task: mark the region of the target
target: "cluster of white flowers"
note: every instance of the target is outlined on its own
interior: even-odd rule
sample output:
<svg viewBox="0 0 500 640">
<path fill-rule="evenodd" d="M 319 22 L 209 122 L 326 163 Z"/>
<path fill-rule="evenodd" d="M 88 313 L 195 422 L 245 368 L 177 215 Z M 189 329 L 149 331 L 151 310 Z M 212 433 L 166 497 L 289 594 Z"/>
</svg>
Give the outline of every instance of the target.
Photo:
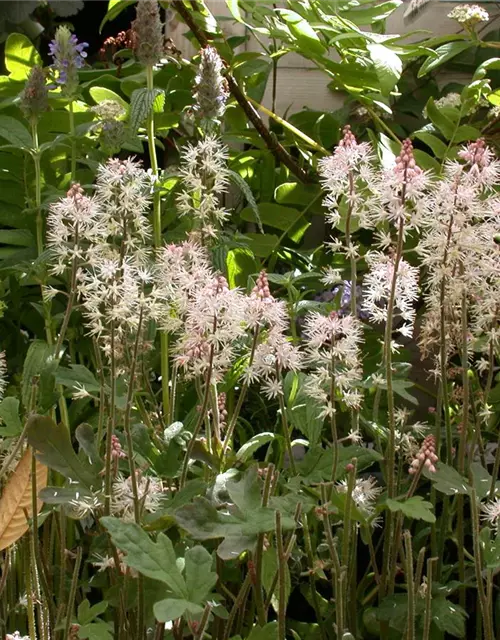
<svg viewBox="0 0 500 640">
<path fill-rule="evenodd" d="M 132 477 L 125 478 L 119 473 L 113 483 L 112 487 L 111 510 L 112 514 L 118 516 L 123 520 L 133 522 L 134 520 L 134 497 L 132 487 Z M 136 474 L 138 499 L 142 509 L 148 513 L 153 513 L 158 510 L 164 495 L 161 481 L 155 477 L 148 475 L 144 475 L 137 471 Z"/>
<path fill-rule="evenodd" d="M 364 478 L 356 478 L 352 493 L 352 499 L 357 508 L 367 517 L 372 516 L 375 512 L 375 504 L 379 496 L 383 491 L 383 487 L 379 486 L 376 478 L 371 476 Z M 335 485 L 336 490 L 341 493 L 347 493 L 348 489 L 348 480 L 343 480 Z"/>
<path fill-rule="evenodd" d="M 498 536 L 500 532 L 500 498 L 497 497 L 481 505 L 481 516 L 482 520 L 492 526 Z"/>
<path fill-rule="evenodd" d="M 448 15 L 448 17 L 469 28 L 474 26 L 476 24 L 483 22 L 487 22 L 489 19 L 489 15 L 487 11 L 477 5 L 457 5 Z"/>
<path fill-rule="evenodd" d="M 188 216 L 193 225 L 191 238 L 203 244 L 208 240 L 217 237 L 220 228 L 229 216 L 229 212 L 221 205 L 221 198 L 227 191 L 229 179 L 229 173 L 227 167 L 228 150 L 217 136 L 209 135 L 194 145 L 189 144 L 182 149 L 180 171 L 183 188 L 177 198 L 177 208 L 181 216 Z"/>
<path fill-rule="evenodd" d="M 435 106 L 439 108 L 445 108 L 450 107 L 454 108 L 456 107 L 460 107 L 461 103 L 461 97 L 459 93 L 453 92 L 449 92 L 449 93 L 435 101 Z"/>
<path fill-rule="evenodd" d="M 339 207 L 342 196 L 345 196 L 346 204 L 349 208 L 352 216 L 361 216 L 366 204 L 363 192 L 367 185 L 373 182 L 374 173 L 373 162 L 374 158 L 370 143 L 358 143 L 348 125 L 344 129 L 344 134 L 342 139 L 332 155 L 321 159 L 318 163 L 318 171 L 321 179 L 321 183 L 327 194 L 323 202 L 324 206 L 328 209 L 327 219 L 332 226 L 337 226 L 340 221 Z"/>
<path fill-rule="evenodd" d="M 380 252 L 369 252 L 365 257 L 369 270 L 364 279 L 363 299 L 362 308 L 373 322 L 387 322 L 388 303 L 390 298 L 395 266 L 395 259 L 393 255 L 386 255 Z M 414 304 L 418 297 L 418 269 L 412 266 L 405 260 L 401 258 L 397 269 L 394 296 L 394 308 L 404 321 L 403 325 L 398 327 L 398 331 L 404 336 L 411 337 L 415 318 L 415 309 Z"/>
<path fill-rule="evenodd" d="M 136 333 L 142 321 L 147 319 L 152 301 L 144 292 L 152 278 L 151 263 L 152 258 L 148 243 L 152 231 L 147 216 L 151 199 L 152 178 L 138 163 L 128 159 L 124 161 L 113 159 L 99 167 L 94 197 L 87 197 L 79 185 L 73 185 L 65 198 L 51 207 L 48 219 L 48 242 L 54 257 L 53 274 L 61 274 L 72 266 L 76 271 L 77 292 L 90 334 L 99 340 L 107 356 L 121 357 L 128 337 Z"/>
<path fill-rule="evenodd" d="M 283 394 L 282 383 L 282 373 L 288 370 L 295 371 L 300 368 L 301 360 L 298 348 L 287 338 L 286 333 L 289 324 L 288 313 L 284 301 L 275 299 L 270 292 L 268 280 L 265 272 L 261 272 L 251 293 L 246 299 L 245 310 L 245 324 L 254 331 L 255 344 L 250 357 L 250 361 L 244 376 L 247 383 L 259 381 L 263 392 L 268 398 L 274 398 Z"/>
<path fill-rule="evenodd" d="M 425 289 L 426 307 L 421 335 L 421 345 L 425 355 L 438 349 L 440 341 L 440 322 L 443 314 L 446 325 L 446 355 L 450 356 L 460 348 L 462 337 L 462 302 L 465 294 L 467 299 L 468 322 L 472 338 L 481 338 L 482 347 L 487 353 L 490 344 L 497 345 L 499 340 L 498 317 L 500 309 L 500 249 L 494 240 L 500 231 L 500 200 L 493 189 L 499 184 L 500 166 L 482 139 L 465 147 L 459 155 L 464 162 L 456 161 L 447 164 L 444 177 L 436 183 L 427 198 L 423 200 L 421 210 L 422 235 L 418 248 L 422 264 L 428 269 Z"/>
<path fill-rule="evenodd" d="M 338 392 L 348 407 L 359 408 L 362 396 L 357 386 L 361 380 L 362 375 L 360 347 L 362 336 L 362 328 L 360 322 L 351 315 L 341 316 L 336 312 L 331 312 L 327 317 L 317 312 L 311 312 L 306 316 L 304 328 L 305 354 L 305 361 L 312 369 L 306 388 L 307 393 L 322 405 L 321 417 L 331 417 L 335 412 L 335 405 L 336 399 L 332 393 Z M 335 382 L 332 390 L 332 381 Z"/>
<path fill-rule="evenodd" d="M 188 376 L 198 376 L 210 373 L 210 382 L 218 382 L 231 366 L 236 355 L 239 341 L 245 334 L 244 314 L 245 310 L 245 296 L 238 290 L 229 288 L 226 279 L 221 275 L 215 276 L 193 296 L 188 303 L 182 326 L 182 330 L 175 346 L 175 362 Z"/>
</svg>

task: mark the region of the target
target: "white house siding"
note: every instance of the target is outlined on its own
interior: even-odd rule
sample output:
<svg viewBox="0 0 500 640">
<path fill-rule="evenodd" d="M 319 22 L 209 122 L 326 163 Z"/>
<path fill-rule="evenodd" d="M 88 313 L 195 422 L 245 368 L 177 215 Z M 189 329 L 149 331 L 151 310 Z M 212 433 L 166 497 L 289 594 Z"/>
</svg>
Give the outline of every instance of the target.
<svg viewBox="0 0 500 640">
<path fill-rule="evenodd" d="M 316 110 L 328 111 L 337 109 L 342 105 L 343 97 L 340 93 L 336 95 L 327 89 L 328 77 L 324 72 L 315 69 L 314 63 L 296 54 L 291 53 L 280 58 L 278 65 L 276 100 L 275 110 L 278 114 L 293 113 L 306 107 Z M 387 22 L 387 33 L 402 33 L 419 29 L 425 29 L 437 35 L 458 31 L 456 23 L 446 16 L 455 5 L 449 2 L 441 2 L 434 0 L 409 24 L 405 24 L 403 17 L 407 4 L 398 9 Z M 186 28 L 183 24 L 174 19 L 169 23 L 169 34 L 177 46 L 182 50 L 184 57 L 188 58 L 195 54 L 195 49 L 182 35 Z M 207 5 L 215 16 L 232 17 L 224 0 L 207 0 Z M 246 32 L 244 26 L 231 20 L 226 20 L 222 23 L 226 35 L 242 35 Z M 261 51 L 259 43 L 253 38 L 242 46 L 241 51 Z M 271 108 L 272 83 L 269 82 L 263 101 L 264 106 Z M 448 75 L 445 82 L 460 80 L 460 75 L 452 78 Z M 415 35 L 413 39 L 420 37 Z"/>
</svg>

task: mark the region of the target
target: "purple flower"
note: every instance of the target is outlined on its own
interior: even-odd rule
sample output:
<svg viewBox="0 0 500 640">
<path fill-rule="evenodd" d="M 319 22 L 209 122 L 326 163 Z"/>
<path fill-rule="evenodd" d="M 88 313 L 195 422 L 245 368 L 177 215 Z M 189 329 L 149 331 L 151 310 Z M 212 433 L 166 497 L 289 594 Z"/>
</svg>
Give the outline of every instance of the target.
<svg viewBox="0 0 500 640">
<path fill-rule="evenodd" d="M 72 34 L 66 26 L 60 26 L 57 30 L 54 40 L 49 45 L 49 52 L 53 59 L 52 67 L 57 74 L 55 80 L 57 84 L 61 86 L 64 93 L 71 96 L 75 94 L 78 87 L 78 75 L 77 70 L 84 66 L 87 53 L 85 50 L 89 45 L 85 42 L 79 43 L 76 35 Z"/>
</svg>

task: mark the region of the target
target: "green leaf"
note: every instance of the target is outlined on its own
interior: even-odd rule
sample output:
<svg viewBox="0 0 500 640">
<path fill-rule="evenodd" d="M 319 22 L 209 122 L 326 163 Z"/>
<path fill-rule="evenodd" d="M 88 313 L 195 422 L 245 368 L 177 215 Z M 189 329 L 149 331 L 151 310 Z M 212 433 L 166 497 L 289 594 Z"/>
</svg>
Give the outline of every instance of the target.
<svg viewBox="0 0 500 640">
<path fill-rule="evenodd" d="M 91 394 L 100 392 L 100 385 L 91 371 L 83 365 L 75 364 L 71 364 L 69 368 L 66 368 L 59 366 L 55 372 L 56 383 L 69 388 L 75 391 L 81 387 L 85 388 Z"/>
<path fill-rule="evenodd" d="M 272 203 L 259 203 L 258 208 L 261 223 L 283 231 L 287 231 L 291 229 L 302 216 L 302 212 L 296 209 Z M 249 222 L 257 222 L 257 217 L 252 208 L 248 207 L 242 210 L 240 214 L 242 219 Z"/>
<path fill-rule="evenodd" d="M 85 598 L 78 607 L 77 614 L 77 618 L 80 625 L 84 625 L 90 622 L 100 615 L 106 611 L 109 603 L 105 600 L 91 606 L 89 601 Z"/>
<path fill-rule="evenodd" d="M 92 640 L 112 640 L 113 637 L 112 632 L 113 627 L 110 623 L 99 620 L 99 621 L 80 626 L 78 630 L 78 638 Z"/>
<path fill-rule="evenodd" d="M 273 509 L 261 506 L 260 484 L 257 478 L 255 468 L 251 468 L 239 482 L 228 480 L 226 484 L 227 490 L 235 506 L 230 513 L 221 513 L 206 498 L 198 497 L 191 503 L 183 506 L 175 512 L 175 518 L 180 526 L 184 529 L 196 540 L 224 539 L 218 548 L 217 552 L 220 558 L 229 560 L 237 557 L 246 550 L 253 548 L 258 534 L 269 532 L 275 528 L 275 513 Z M 284 529 L 294 528 L 295 524 L 292 518 L 285 516 L 282 523 Z"/>
<path fill-rule="evenodd" d="M 241 462 L 247 462 L 252 456 L 260 447 L 273 441 L 275 437 L 275 434 L 271 432 L 262 432 L 257 434 L 251 438 L 243 445 L 240 448 L 236 454 L 236 459 Z"/>
<path fill-rule="evenodd" d="M 113 20 L 118 17 L 118 15 L 128 7 L 135 4 L 136 0 L 109 0 L 107 12 L 102 21 L 99 28 L 99 32 L 101 32 L 106 23 Z"/>
<path fill-rule="evenodd" d="M 367 26 L 386 19 L 402 4 L 402 0 L 389 0 L 367 8 L 358 8 L 342 10 L 342 18 L 355 23 L 355 25 L 362 26 Z M 365 4 L 363 3 L 358 3 L 358 6 Z"/>
<path fill-rule="evenodd" d="M 444 136 L 446 140 L 451 140 L 452 137 L 455 131 L 455 123 L 439 109 L 436 106 L 433 98 L 430 98 L 426 105 L 426 111 L 429 118 L 432 122 L 441 132 Z"/>
<path fill-rule="evenodd" d="M 397 500 L 389 499 L 386 500 L 386 504 L 390 511 L 395 512 L 399 511 L 409 518 L 423 520 L 432 523 L 436 522 L 436 517 L 432 511 L 433 507 L 432 503 L 426 501 L 420 496 L 414 496 L 407 499 L 403 502 Z"/>
<path fill-rule="evenodd" d="M 254 215 L 260 231 L 262 233 L 264 233 L 259 211 L 257 203 L 253 195 L 252 191 L 245 180 L 236 172 L 228 169 L 228 174 L 230 179 L 240 190 L 246 199 L 250 208 Z"/>
<path fill-rule="evenodd" d="M 482 134 L 480 130 L 475 127 L 468 125 L 462 125 L 458 127 L 458 128 L 453 137 L 453 142 L 457 144 L 470 141 L 474 141 L 481 137 Z"/>
<path fill-rule="evenodd" d="M 32 138 L 30 133 L 22 123 L 16 119 L 10 116 L 0 115 L 0 138 L 3 138 L 11 144 L 24 149 L 31 148 L 33 144 Z"/>
<path fill-rule="evenodd" d="M 327 50 L 317 34 L 308 22 L 296 12 L 286 9 L 278 9 L 277 11 L 287 25 L 291 33 L 296 39 L 299 47 L 306 55 L 310 54 L 322 56 Z"/>
<path fill-rule="evenodd" d="M 486 568 L 496 572 L 500 568 L 500 530 L 496 534 L 488 526 L 480 530 L 479 539 L 483 557 Z"/>
<path fill-rule="evenodd" d="M 456 41 L 447 43 L 439 47 L 435 51 L 436 56 L 429 56 L 419 69 L 418 76 L 419 78 L 436 69 L 443 64 L 468 49 L 477 45 L 473 42 L 469 41 Z"/>
<path fill-rule="evenodd" d="M 263 627 L 258 626 L 254 626 L 249 635 L 247 640 L 278 640 L 278 628 L 277 623 L 278 622 L 274 621 L 267 624 Z"/>
<path fill-rule="evenodd" d="M 198 545 L 185 552 L 185 578 L 188 596 L 190 602 L 198 604 L 204 603 L 217 582 L 217 574 L 211 570 L 213 561 L 210 553 L 203 547 Z"/>
<path fill-rule="evenodd" d="M 259 234 L 247 232 L 244 237 L 248 244 L 250 250 L 256 257 L 266 258 L 275 250 L 280 246 L 280 239 L 277 235 L 271 234 Z"/>
<path fill-rule="evenodd" d="M 24 362 L 22 380 L 21 396 L 23 405 L 27 410 L 31 405 L 32 390 L 34 379 L 40 375 L 50 359 L 52 359 L 52 350 L 46 342 L 41 340 L 34 340 L 30 345 Z"/>
<path fill-rule="evenodd" d="M 8 37 L 5 46 L 5 65 L 10 74 L 11 80 L 25 80 L 28 76 L 33 66 L 42 64 L 40 56 L 30 40 L 27 36 L 17 33 L 11 33 Z"/>
<path fill-rule="evenodd" d="M 431 601 L 431 608 L 432 620 L 437 627 L 442 631 L 455 637 L 461 638 L 465 637 L 465 620 L 467 616 L 466 611 L 458 605 L 449 601 L 443 597 L 433 597 Z"/>
<path fill-rule="evenodd" d="M 105 100 L 111 100 L 118 103 L 122 106 L 126 113 L 128 113 L 129 107 L 128 103 L 118 94 L 106 87 L 94 86 L 89 89 L 90 94 L 96 105 Z"/>
<path fill-rule="evenodd" d="M 381 44 L 368 44 L 367 49 L 374 65 L 377 76 L 379 80 L 382 93 L 389 94 L 400 79 L 402 70 L 402 61 L 396 53 L 387 47 Z"/>
<path fill-rule="evenodd" d="M 146 88 L 141 88 L 133 91 L 131 98 L 129 122 L 132 134 L 135 134 L 143 122 L 150 114 L 158 99 L 158 108 L 162 99 L 158 96 L 163 96 L 163 105 L 165 98 L 163 90 L 154 88 L 155 89 L 150 90 Z"/>
<path fill-rule="evenodd" d="M 323 418 L 318 417 L 321 411 L 320 404 L 305 393 L 305 386 L 308 376 L 303 373 L 294 374 L 290 373 L 286 377 L 296 375 L 298 382 L 298 389 L 294 396 L 287 397 L 286 405 L 288 418 L 292 426 L 300 431 L 309 441 L 311 445 L 317 444 L 320 440 L 324 422 Z"/>
<path fill-rule="evenodd" d="M 473 485 L 478 499 L 481 500 L 485 498 L 490 491 L 492 481 L 492 477 L 484 467 L 479 462 L 472 462 L 470 465 L 470 470 L 471 472 Z"/>
<path fill-rule="evenodd" d="M 5 426 L 0 428 L 0 437 L 12 437 L 20 434 L 23 427 L 19 415 L 19 409 L 20 403 L 18 399 L 13 397 L 5 397 L 0 404 L 0 416 Z"/>
<path fill-rule="evenodd" d="M 277 551 L 275 547 L 271 546 L 264 551 L 262 558 L 262 584 L 267 595 L 269 593 L 278 570 L 278 564 Z M 285 564 L 285 603 L 288 604 L 291 591 L 291 586 L 290 573 L 288 564 Z M 275 587 L 271 603 L 276 612 L 278 611 L 279 601 L 279 594 L 275 584 L 274 587 Z"/>
<path fill-rule="evenodd" d="M 319 187 L 315 185 L 310 185 L 293 182 L 281 183 L 275 190 L 274 197 L 277 203 L 284 205 L 297 205 L 306 206 L 310 205 L 312 201 L 322 194 Z"/>
<path fill-rule="evenodd" d="M 119 549 L 126 552 L 125 562 L 129 567 L 138 571 L 147 577 L 164 582 L 175 595 L 184 598 L 188 598 L 188 593 L 186 583 L 177 565 L 177 560 L 171 540 L 162 533 L 158 534 L 157 542 L 153 542 L 147 533 L 138 524 L 124 522 L 115 517 L 105 516 L 100 521 L 109 532 L 113 542 Z"/>
<path fill-rule="evenodd" d="M 193 615 L 200 615 L 203 611 L 203 607 L 192 603 L 185 599 L 168 598 L 155 603 L 153 609 L 155 617 L 159 622 L 166 622 L 174 620 L 182 616 L 187 612 Z"/>
<path fill-rule="evenodd" d="M 258 266 L 253 254 L 249 249 L 239 248 L 228 250 L 226 257 L 226 267 L 229 285 L 231 288 L 240 287 L 246 287 L 250 275 L 258 271 Z"/>
<path fill-rule="evenodd" d="M 82 422 L 75 430 L 75 436 L 81 448 L 88 457 L 91 464 L 96 466 L 102 468 L 102 464 L 95 441 L 94 431 L 91 425 Z"/>
<path fill-rule="evenodd" d="M 466 494 L 470 491 L 470 487 L 464 478 L 459 473 L 456 469 L 443 463 L 439 462 L 436 466 L 436 472 L 433 473 L 429 472 L 424 466 L 423 475 L 432 481 L 434 484 L 435 489 L 447 495 Z"/>
<path fill-rule="evenodd" d="M 428 132 L 424 131 L 415 131 L 414 136 L 425 143 L 432 151 L 437 158 L 442 159 L 446 153 L 447 149 L 447 145 L 441 140 L 434 135 Z"/>
<path fill-rule="evenodd" d="M 82 463 L 73 449 L 67 427 L 62 424 L 58 425 L 48 416 L 33 415 L 28 419 L 27 430 L 27 438 L 30 445 L 35 449 L 37 459 L 44 464 L 72 480 L 81 482 L 84 486 L 89 488 L 98 484 L 97 474 L 92 473 L 92 469 Z"/>
</svg>

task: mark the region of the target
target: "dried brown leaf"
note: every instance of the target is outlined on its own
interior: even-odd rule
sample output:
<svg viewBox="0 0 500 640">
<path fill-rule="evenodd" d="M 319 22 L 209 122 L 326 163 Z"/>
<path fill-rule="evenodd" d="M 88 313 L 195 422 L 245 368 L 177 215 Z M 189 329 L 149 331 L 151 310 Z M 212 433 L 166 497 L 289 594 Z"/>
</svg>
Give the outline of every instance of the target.
<svg viewBox="0 0 500 640">
<path fill-rule="evenodd" d="M 0 551 L 16 542 L 27 530 L 29 526 L 26 517 L 30 518 L 32 514 L 32 449 L 28 448 L 21 459 L 5 487 L 0 499 Z M 48 475 L 48 468 L 36 460 L 36 487 L 38 492 L 47 485 Z M 41 509 L 43 502 L 37 498 L 38 512 Z"/>
</svg>

